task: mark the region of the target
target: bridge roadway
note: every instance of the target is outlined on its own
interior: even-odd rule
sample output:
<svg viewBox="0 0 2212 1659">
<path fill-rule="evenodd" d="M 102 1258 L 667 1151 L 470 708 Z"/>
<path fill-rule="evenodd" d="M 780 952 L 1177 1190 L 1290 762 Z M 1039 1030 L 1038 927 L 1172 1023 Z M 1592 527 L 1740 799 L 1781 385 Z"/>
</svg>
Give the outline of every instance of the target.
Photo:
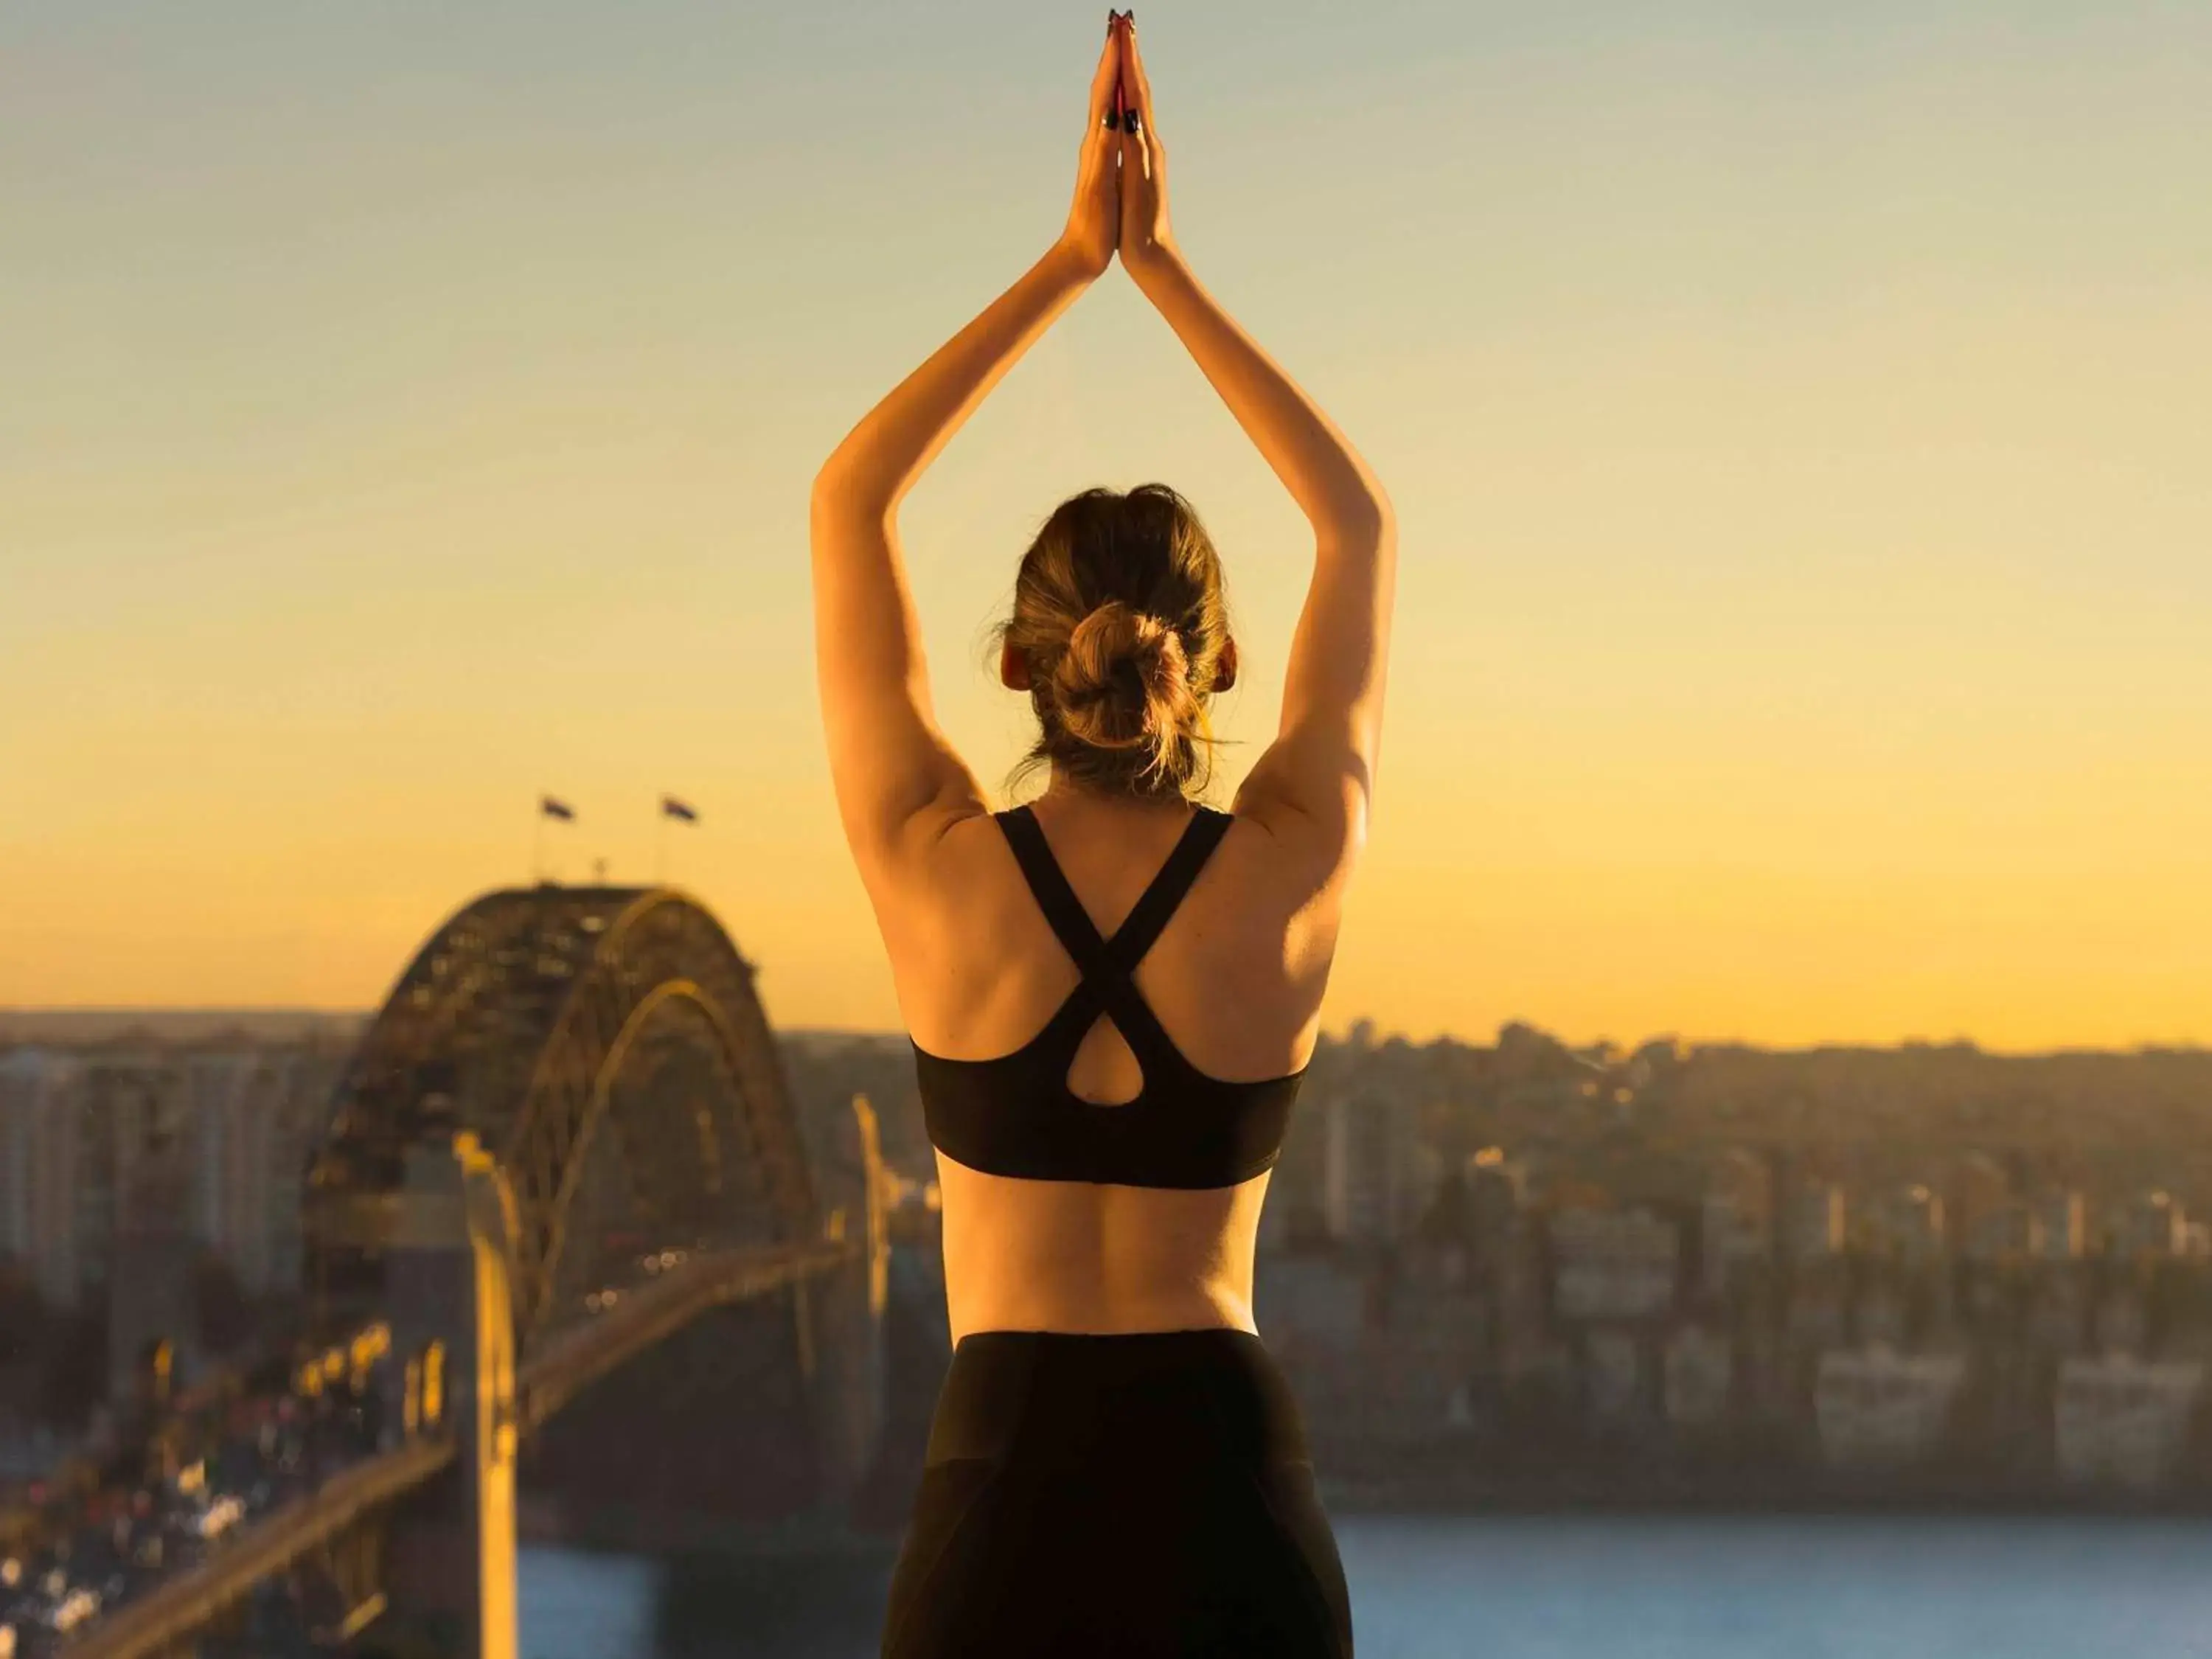
<svg viewBox="0 0 2212 1659">
<path fill-rule="evenodd" d="M 447 1468 L 457 1453 L 451 1436 L 428 1433 L 356 1464 L 237 1533 L 187 1570 L 100 1620 L 86 1639 L 71 1646 L 70 1659 L 155 1659 L 273 1576 Z M 828 1241 L 693 1253 L 643 1284 L 620 1293 L 609 1311 L 557 1335 L 521 1364 L 516 1374 L 516 1427 L 524 1435 L 544 1422 L 586 1386 L 712 1306 L 758 1297 L 836 1268 L 860 1252 L 861 1241 Z"/>
</svg>

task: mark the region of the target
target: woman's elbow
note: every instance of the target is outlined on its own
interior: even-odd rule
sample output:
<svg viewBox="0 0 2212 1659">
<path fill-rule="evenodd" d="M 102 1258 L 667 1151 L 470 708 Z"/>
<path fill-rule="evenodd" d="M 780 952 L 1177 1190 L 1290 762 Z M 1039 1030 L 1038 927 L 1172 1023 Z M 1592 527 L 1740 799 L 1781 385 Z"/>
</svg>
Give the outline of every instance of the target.
<svg viewBox="0 0 2212 1659">
<path fill-rule="evenodd" d="M 1378 494 L 1340 504 L 1332 509 L 1317 528 L 1318 538 L 1325 549 L 1363 555 L 1385 553 L 1395 547 L 1396 535 L 1395 515 L 1387 498 Z"/>
<path fill-rule="evenodd" d="M 817 525 L 827 520 L 882 519 L 890 514 L 894 501 L 890 493 L 838 455 L 834 455 L 815 476 L 811 495 L 810 516 Z"/>
</svg>

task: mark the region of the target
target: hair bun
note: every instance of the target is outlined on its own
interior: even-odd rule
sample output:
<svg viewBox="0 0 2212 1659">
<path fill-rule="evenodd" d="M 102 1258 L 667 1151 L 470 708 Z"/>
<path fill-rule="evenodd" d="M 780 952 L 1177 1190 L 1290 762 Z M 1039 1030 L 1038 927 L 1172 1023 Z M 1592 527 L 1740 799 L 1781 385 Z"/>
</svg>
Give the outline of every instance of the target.
<svg viewBox="0 0 2212 1659">
<path fill-rule="evenodd" d="M 1125 749 L 1160 743 L 1182 729 L 1193 700 L 1185 649 L 1176 631 L 1159 617 L 1134 610 L 1120 600 L 1109 600 L 1089 611 L 1075 627 L 1053 677 L 1066 730 L 1077 739 L 1101 749 Z"/>
<path fill-rule="evenodd" d="M 1125 494 L 1099 486 L 1070 496 L 1049 514 L 1021 557 L 1011 613 L 997 631 L 1003 660 L 1020 666 L 1037 723 L 1037 737 L 1013 775 L 1048 762 L 1054 777 L 1110 795 L 1156 799 L 1182 797 L 1209 777 L 1216 744 L 1206 710 L 1231 644 L 1220 557 L 1189 503 L 1165 485 L 1147 483 Z"/>
</svg>

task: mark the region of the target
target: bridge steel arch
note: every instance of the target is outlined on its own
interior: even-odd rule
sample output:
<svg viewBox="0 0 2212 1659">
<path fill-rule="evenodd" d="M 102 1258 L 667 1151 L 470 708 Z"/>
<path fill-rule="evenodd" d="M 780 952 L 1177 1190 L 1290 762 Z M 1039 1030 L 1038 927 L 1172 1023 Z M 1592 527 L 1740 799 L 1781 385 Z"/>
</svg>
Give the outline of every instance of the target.
<svg viewBox="0 0 2212 1659">
<path fill-rule="evenodd" d="M 494 1157 L 513 1190 L 518 1218 L 512 1273 L 519 1339 L 525 1350 L 551 1319 L 580 1182 L 597 1139 L 611 1132 L 628 1141 L 623 1164 L 641 1211 L 685 1210 L 727 1243 L 796 1243 L 821 1237 L 822 1219 L 799 1124 L 755 983 L 756 970 L 708 911 L 678 890 L 546 885 L 490 892 L 457 912 L 430 937 L 398 978 L 340 1083 L 326 1138 L 309 1173 L 309 1282 L 340 1323 L 380 1292 L 380 1247 L 394 1232 L 410 1147 L 443 1144 L 466 1130 Z M 645 1125 L 617 1121 L 610 1103 L 625 1075 L 650 1064 L 653 1048 L 686 1049 L 688 1063 L 717 1074 L 724 1086 L 697 1091 L 687 1110 Z"/>
</svg>

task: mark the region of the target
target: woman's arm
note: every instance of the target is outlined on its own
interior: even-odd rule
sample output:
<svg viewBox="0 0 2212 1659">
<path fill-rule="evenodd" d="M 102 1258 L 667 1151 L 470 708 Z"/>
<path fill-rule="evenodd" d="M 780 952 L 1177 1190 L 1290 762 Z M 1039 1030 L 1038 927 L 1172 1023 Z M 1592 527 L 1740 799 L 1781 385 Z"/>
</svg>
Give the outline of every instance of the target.
<svg viewBox="0 0 2212 1659">
<path fill-rule="evenodd" d="M 920 630 L 898 547 L 896 510 L 904 495 L 981 400 L 1026 349 L 1109 264 L 1118 233 L 1115 158 L 1101 110 L 1110 107 L 1117 64 L 1111 39 L 1093 82 L 1075 200 L 1064 233 L 1023 276 L 896 387 L 854 428 L 824 464 L 813 483 L 810 520 L 820 700 L 841 818 L 865 881 L 869 881 L 910 847 L 927 844 L 949 818 L 983 808 L 982 791 L 934 724 Z"/>
<path fill-rule="evenodd" d="M 1344 435 L 1203 289 L 1176 246 L 1166 210 L 1165 155 L 1157 131 L 1152 94 L 1132 31 L 1124 33 L 1124 79 L 1133 89 L 1138 120 L 1123 139 L 1120 257 L 1133 279 L 1159 311 L 1313 526 L 1317 547 L 1313 579 L 1289 653 L 1279 736 L 1251 769 L 1238 795 L 1238 808 L 1268 823 L 1316 837 L 1316 851 L 1342 858 L 1363 840 L 1379 746 L 1396 549 L 1395 515 L 1382 487 Z"/>
</svg>

